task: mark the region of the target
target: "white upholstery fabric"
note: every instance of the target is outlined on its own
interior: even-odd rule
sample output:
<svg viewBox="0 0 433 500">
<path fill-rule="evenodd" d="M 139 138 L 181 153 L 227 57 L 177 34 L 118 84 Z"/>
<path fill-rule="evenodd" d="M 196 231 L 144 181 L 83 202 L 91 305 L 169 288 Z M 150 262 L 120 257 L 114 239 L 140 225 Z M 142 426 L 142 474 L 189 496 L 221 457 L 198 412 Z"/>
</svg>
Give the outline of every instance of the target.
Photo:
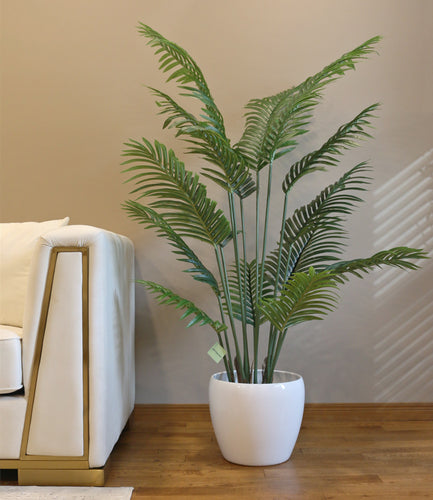
<svg viewBox="0 0 433 500">
<path fill-rule="evenodd" d="M 91 444 L 89 461 L 96 467 L 104 463 L 133 410 L 135 399 L 135 373 L 134 336 L 130 334 L 134 329 L 134 257 L 133 246 L 124 239 L 106 235 L 101 236 L 98 243 L 90 247 L 90 267 L 92 271 L 90 275 L 89 292 L 90 311 L 89 326 L 92 333 L 90 341 L 91 375 L 90 394 L 93 405 L 90 413 Z M 117 412 L 112 411 L 113 405 L 117 408 Z"/>
<path fill-rule="evenodd" d="M 28 279 L 32 257 L 36 243 L 40 236 L 54 229 L 68 224 L 69 218 L 42 222 L 6 223 L 0 224 L 0 324 L 22 327 Z"/>
<path fill-rule="evenodd" d="M 18 459 L 20 455 L 21 440 L 23 429 L 27 402 L 24 396 L 20 395 L 7 396 L 3 394 L 0 398 L 0 459 Z"/>
<path fill-rule="evenodd" d="M 82 252 L 63 252 L 58 255 L 50 301 L 42 353 L 27 450 L 28 455 L 73 456 L 83 456 L 83 380 L 82 357 Z"/>
<path fill-rule="evenodd" d="M 72 225 L 51 231 L 39 239 L 32 263 L 25 310 L 22 343 L 23 376 L 25 396 L 0 396 L 0 458 L 18 458 L 19 454 L 23 418 L 22 406 L 28 396 L 31 370 L 51 250 L 55 247 L 87 247 L 89 254 L 89 444 L 89 467 L 100 467 L 104 465 L 133 409 L 135 397 L 134 338 L 134 249 L 130 240 L 122 236 L 93 227 Z M 83 407 L 78 401 L 83 374 L 77 355 L 78 343 L 71 339 L 79 329 L 78 324 L 81 320 L 81 307 L 75 299 L 61 305 L 57 301 L 63 292 L 56 291 L 76 277 L 75 265 L 64 259 L 61 252 L 59 264 L 55 274 L 55 283 L 47 326 L 47 342 L 41 362 L 39 386 L 33 412 L 29 445 L 32 452 L 63 455 L 82 452 L 82 440 L 77 415 Z M 66 339 L 66 346 L 56 346 Z M 71 415 L 66 416 L 68 409 L 72 409 Z M 52 425 L 53 420 L 61 420 Z"/>
<path fill-rule="evenodd" d="M 123 236 L 89 226 L 72 225 L 60 228 L 44 236 L 40 241 L 40 246 L 37 250 L 38 265 L 33 268 L 29 288 L 29 303 L 34 311 L 40 311 L 44 289 L 40 285 L 41 278 L 47 269 L 51 248 L 58 246 L 89 247 L 89 353 L 90 357 L 89 392 L 90 417 L 89 428 L 90 439 L 89 452 L 90 467 L 99 467 L 104 465 L 131 413 L 135 402 L 134 322 L 134 301 L 135 293 L 134 270 L 134 249 L 131 241 Z M 30 313 L 25 319 L 23 338 L 23 357 L 24 385 L 28 384 L 36 334 L 38 324 Z M 68 398 L 67 393 L 57 394 L 58 398 Z"/>
<path fill-rule="evenodd" d="M 5 394 L 14 392 L 22 388 L 22 371 L 21 348 L 22 328 L 14 327 L 4 325 L 0 325 L 0 394 Z"/>
</svg>

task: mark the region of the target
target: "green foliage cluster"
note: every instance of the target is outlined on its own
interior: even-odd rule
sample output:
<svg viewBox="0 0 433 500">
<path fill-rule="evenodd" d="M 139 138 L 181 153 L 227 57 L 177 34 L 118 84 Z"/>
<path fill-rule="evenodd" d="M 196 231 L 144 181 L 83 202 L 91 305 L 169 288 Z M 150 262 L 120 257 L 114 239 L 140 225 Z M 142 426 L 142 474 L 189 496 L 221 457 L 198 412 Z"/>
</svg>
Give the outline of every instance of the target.
<svg viewBox="0 0 433 500">
<path fill-rule="evenodd" d="M 132 192 L 137 198 L 123 204 L 129 216 L 168 240 L 177 259 L 185 263 L 191 278 L 208 285 L 215 295 L 220 313 L 220 320 L 212 319 L 196 305 L 161 285 L 148 281 L 140 281 L 162 304 L 171 304 L 183 311 L 182 318 L 190 318 L 188 326 L 196 324 L 211 326 L 227 353 L 223 360 L 230 381 L 258 383 L 260 335 L 267 335 L 267 353 L 262 365 L 264 383 L 270 383 L 289 327 L 303 322 L 321 319 L 336 306 L 338 288 L 352 275 L 357 277 L 384 265 L 408 269 L 418 269 L 417 260 L 427 257 L 422 250 L 404 247 L 383 250 L 370 257 L 346 261 L 339 260 L 345 246 L 344 222 L 361 200 L 360 195 L 368 187 L 370 167 L 364 162 L 355 165 L 334 183 L 326 187 L 310 202 L 287 215 L 288 200 L 294 185 L 305 176 L 337 166 L 344 151 L 355 146 L 360 139 L 371 137 L 368 132 L 378 104 L 369 106 L 339 128 L 322 146 L 290 165 L 281 187 L 282 214 L 280 237 L 270 252 L 267 248 L 271 200 L 276 196 L 272 192 L 273 169 L 275 161 L 293 151 L 298 143 L 298 137 L 307 132 L 314 110 L 328 84 L 341 77 L 372 52 L 380 37 L 372 38 L 296 86 L 269 97 L 251 100 L 247 103 L 243 136 L 233 145 L 226 134 L 223 117 L 213 98 L 200 68 L 186 51 L 148 26 L 140 24 L 138 29 L 159 57 L 160 70 L 168 74 L 167 80 L 176 82 L 181 96 L 199 101 L 202 113 L 197 117 L 164 92 L 151 88 L 165 121 L 163 127 L 175 128 L 177 136 L 188 143 L 187 152 L 207 160 L 200 174 L 226 191 L 228 202 L 227 214 L 208 196 L 206 186 L 197 174 L 187 170 L 176 154 L 157 141 L 131 140 L 125 144 L 126 170 L 136 187 Z M 218 275 L 214 276 L 191 247 L 190 239 L 199 240 L 213 249 Z M 255 228 L 252 235 L 247 236 L 244 203 L 250 196 L 255 200 Z M 232 245 L 233 264 L 226 264 L 226 245 Z M 248 236 L 254 238 L 255 256 L 248 255 Z M 268 169 L 265 186 L 259 173 Z M 260 195 L 262 191 L 267 194 L 264 204 Z M 140 203 L 145 197 L 147 205 Z"/>
</svg>

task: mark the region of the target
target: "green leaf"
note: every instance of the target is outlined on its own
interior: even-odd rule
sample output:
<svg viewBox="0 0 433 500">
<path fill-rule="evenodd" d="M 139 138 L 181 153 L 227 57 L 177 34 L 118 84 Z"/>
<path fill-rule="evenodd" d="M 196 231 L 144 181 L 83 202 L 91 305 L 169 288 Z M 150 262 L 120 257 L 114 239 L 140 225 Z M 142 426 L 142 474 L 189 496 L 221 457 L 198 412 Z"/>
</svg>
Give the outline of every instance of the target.
<svg viewBox="0 0 433 500">
<path fill-rule="evenodd" d="M 248 166 L 240 152 L 232 148 L 228 140 L 220 136 L 217 131 L 205 128 L 200 124 L 186 128 L 187 132 L 193 139 L 187 140 L 192 145 L 187 152 L 191 154 L 197 154 L 212 164 L 218 167 L 218 169 L 206 167 L 202 168 L 201 174 L 215 182 L 228 192 L 234 192 L 244 199 L 255 191 L 255 184 L 250 175 Z"/>
<path fill-rule="evenodd" d="M 128 213 L 131 218 L 144 225 L 148 228 L 152 228 L 156 229 L 158 235 L 167 238 L 169 242 L 174 248 L 174 253 L 179 256 L 177 260 L 190 264 L 194 267 L 185 270 L 185 272 L 190 273 L 195 280 L 208 284 L 218 296 L 220 293 L 217 282 L 213 274 L 209 271 L 190 247 L 157 212 L 137 202 L 129 200 L 125 203 L 123 207 Z"/>
<path fill-rule="evenodd" d="M 225 136 L 225 132 L 223 118 L 212 97 L 202 72 L 198 65 L 188 53 L 188 52 L 175 43 L 168 40 L 162 35 L 143 23 L 139 23 L 138 30 L 140 34 L 149 39 L 148 44 L 152 47 L 156 48 L 156 54 L 161 54 L 159 60 L 160 64 L 159 69 L 169 74 L 167 81 L 173 80 L 180 84 L 180 88 L 186 92 L 186 95 L 199 99 L 203 105 L 203 109 L 207 121 L 217 128 L 221 136 Z M 194 83 L 194 87 L 189 86 Z"/>
<path fill-rule="evenodd" d="M 316 273 L 312 267 L 308 272 L 295 273 L 285 285 L 279 297 L 263 299 L 258 306 L 261 311 L 264 315 L 278 331 L 283 332 L 289 327 L 307 321 L 324 319 L 322 318 L 335 308 L 338 297 L 336 291 L 337 286 L 335 282 L 332 278 L 332 273 L 325 271 Z"/>
<path fill-rule="evenodd" d="M 266 279 L 269 283 L 278 284 L 277 290 L 287 281 L 293 272 L 306 272 L 310 266 L 317 268 L 336 260 L 345 246 L 345 232 L 343 225 L 346 216 L 350 214 L 362 199 L 348 192 L 353 191 L 365 191 L 365 187 L 369 182 L 369 177 L 365 175 L 370 169 L 365 163 L 360 163 L 344 174 L 339 180 L 325 188 L 318 196 L 307 205 L 296 210 L 292 216 L 287 219 L 284 225 L 281 259 L 281 263 L 278 268 L 278 260 L 280 243 L 278 242 L 276 249 L 271 252 L 265 261 Z M 279 267 L 279 276 L 277 271 Z"/>
<path fill-rule="evenodd" d="M 260 170 L 277 158 L 282 156 L 293 149 L 297 143 L 297 136 L 306 132 L 305 126 L 309 123 L 312 116 L 312 111 L 321 99 L 323 87 L 343 75 L 347 71 L 354 68 L 356 63 L 374 51 L 373 47 L 379 41 L 381 37 L 374 37 L 350 52 L 345 54 L 313 76 L 308 78 L 298 86 L 290 88 L 273 96 L 250 100 L 246 107 L 247 111 L 245 131 L 238 145 L 244 156 L 249 158 L 250 166 L 255 169 Z"/>
<path fill-rule="evenodd" d="M 139 280 L 138 283 L 142 285 L 153 294 L 155 295 L 158 302 L 162 304 L 174 305 L 178 309 L 184 311 L 181 317 L 181 320 L 192 316 L 187 326 L 188 327 L 198 324 L 202 326 L 209 325 L 218 333 L 223 332 L 227 327 L 218 321 L 212 320 L 207 314 L 192 303 L 192 302 L 181 297 L 176 294 L 169 289 L 151 281 L 147 281 Z"/>
<path fill-rule="evenodd" d="M 240 272 L 241 270 L 240 280 L 238 280 L 236 265 L 232 265 L 228 273 L 228 279 L 233 312 L 236 319 L 242 321 L 242 308 L 241 297 L 243 297 L 246 314 L 246 323 L 251 325 L 262 324 L 264 321 L 264 317 L 257 308 L 257 294 L 256 265 L 255 259 L 249 263 L 245 263 L 244 259 L 240 259 Z M 262 297 L 272 297 L 273 291 L 269 284 L 265 284 L 262 290 Z M 260 268 L 259 273 L 260 276 Z"/>
<path fill-rule="evenodd" d="M 356 141 L 363 138 L 372 137 L 365 131 L 365 127 L 371 126 L 368 119 L 373 117 L 372 112 L 378 108 L 379 104 L 373 104 L 365 109 L 352 120 L 339 128 L 335 134 L 329 139 L 317 150 L 305 156 L 300 160 L 292 165 L 288 173 L 285 177 L 282 187 L 284 193 L 287 193 L 299 179 L 308 174 L 317 171 L 324 171 L 328 167 L 338 165 L 342 151 L 357 145 Z"/>
<path fill-rule="evenodd" d="M 131 158 L 122 164 L 134 164 L 124 171 L 135 174 L 128 180 L 136 182 L 137 187 L 131 193 L 139 193 L 139 198 L 146 197 L 158 198 L 150 203 L 151 207 L 161 211 L 162 218 L 182 237 L 189 237 L 197 239 L 212 245 L 224 245 L 231 237 L 231 230 L 230 225 L 222 210 L 217 208 L 216 202 L 208 198 L 205 185 L 200 182 L 198 175 L 186 170 L 183 163 L 177 158 L 172 150 L 167 151 L 164 145 L 156 141 L 154 147 L 150 142 L 143 138 L 141 143 L 133 140 L 126 144 L 127 148 L 122 155 Z"/>
<path fill-rule="evenodd" d="M 332 272 L 336 281 L 343 283 L 349 279 L 348 275 L 353 275 L 359 278 L 363 278 L 363 273 L 367 273 L 375 269 L 384 266 L 389 266 L 404 269 L 414 270 L 420 267 L 417 263 L 412 261 L 429 258 L 424 250 L 405 247 L 396 247 L 391 249 L 381 251 L 368 258 L 360 258 L 347 261 L 340 261 L 324 267 L 325 271 Z"/>
<path fill-rule="evenodd" d="M 199 123 L 195 116 L 187 111 L 168 95 L 156 89 L 149 87 L 152 93 L 159 99 L 156 103 L 160 109 L 159 115 L 169 114 L 163 125 L 163 128 L 177 127 L 178 131 L 176 135 L 177 136 L 187 133 L 184 131 L 192 125 L 198 125 Z"/>
<path fill-rule="evenodd" d="M 181 83 L 192 82 L 196 83 L 196 88 L 182 85 L 181 89 L 189 91 L 184 95 L 198 99 L 204 104 L 202 120 L 197 119 L 193 114 L 187 111 L 168 95 L 154 88 L 150 88 L 153 94 L 158 97 L 157 105 L 161 108 L 160 114 L 168 115 L 162 128 L 173 127 L 178 129 L 177 136 L 186 136 L 190 139 L 184 139 L 194 145 L 186 152 L 200 155 L 206 160 L 218 167 L 218 171 L 206 167 L 202 173 L 217 183 L 226 190 L 237 193 L 242 199 L 254 192 L 254 184 L 249 174 L 248 167 L 240 152 L 233 149 L 225 133 L 222 116 L 213 100 L 200 69 L 185 50 L 174 44 L 147 26 L 142 25 L 141 30 L 143 34 L 151 39 L 151 45 L 156 46 L 165 53 L 161 69 L 167 71 L 177 67 L 176 77 Z"/>
</svg>

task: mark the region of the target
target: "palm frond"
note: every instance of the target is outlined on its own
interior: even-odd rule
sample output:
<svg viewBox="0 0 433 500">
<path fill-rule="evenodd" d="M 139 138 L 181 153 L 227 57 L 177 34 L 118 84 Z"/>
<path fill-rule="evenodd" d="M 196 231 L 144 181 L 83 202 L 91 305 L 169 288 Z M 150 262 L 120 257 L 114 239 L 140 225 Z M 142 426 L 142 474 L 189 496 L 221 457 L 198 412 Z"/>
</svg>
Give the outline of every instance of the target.
<svg viewBox="0 0 433 500">
<path fill-rule="evenodd" d="M 237 193 L 242 198 L 249 196 L 255 189 L 255 185 L 251 178 L 247 164 L 239 151 L 233 149 L 230 145 L 230 141 L 209 121 L 200 121 L 192 114 L 187 111 L 168 95 L 154 88 L 149 88 L 158 99 L 156 103 L 161 108 L 160 115 L 168 115 L 162 128 L 175 127 L 177 130 L 176 137 L 181 136 L 192 145 L 186 152 L 193 154 L 198 154 L 211 163 L 217 166 L 218 170 L 211 168 L 203 168 L 202 174 L 211 179 L 226 190 Z"/>
<path fill-rule="evenodd" d="M 257 308 L 257 291 L 258 289 L 256 277 L 256 264 L 254 259 L 251 263 L 246 263 L 242 258 L 240 261 L 240 278 L 239 280 L 235 264 L 230 267 L 228 274 L 228 280 L 233 313 L 236 319 L 242 320 L 242 306 L 245 306 L 246 318 L 246 323 L 250 325 L 258 325 L 263 323 L 264 317 Z M 262 297 L 273 297 L 273 289 L 269 284 L 265 284 L 262 290 Z M 227 309 L 226 304 L 224 309 Z"/>
<path fill-rule="evenodd" d="M 362 162 L 344 174 L 338 181 L 324 189 L 310 204 L 300 210 L 304 215 L 309 214 L 308 218 L 301 222 L 303 228 L 301 232 L 305 238 L 302 250 L 297 258 L 292 272 L 306 271 L 311 266 L 315 267 L 324 262 L 333 262 L 345 247 L 346 232 L 343 226 L 347 216 L 351 214 L 357 205 L 363 201 L 359 196 L 355 195 L 353 191 L 361 192 L 366 190 L 365 186 L 369 184 L 370 178 L 364 174 L 370 170 L 366 163 Z"/>
<path fill-rule="evenodd" d="M 249 158 L 251 167 L 260 170 L 275 159 L 282 156 L 293 149 L 297 143 L 297 136 L 306 132 L 305 126 L 309 123 L 312 116 L 312 111 L 321 99 L 323 87 L 343 75 L 347 71 L 355 68 L 355 64 L 374 51 L 374 45 L 379 41 L 381 37 L 374 37 L 353 50 L 345 54 L 313 76 L 308 78 L 298 86 L 290 88 L 273 96 L 260 99 L 252 99 L 246 106 L 246 124 L 244 134 L 237 145 L 245 157 Z"/>
<path fill-rule="evenodd" d="M 419 269 L 420 266 L 414 261 L 428 258 L 427 254 L 424 250 L 405 247 L 397 247 L 390 249 L 381 251 L 368 258 L 360 258 L 347 261 L 340 261 L 330 265 L 323 267 L 323 270 L 332 272 L 335 280 L 342 283 L 349 279 L 349 275 L 353 275 L 359 278 L 363 278 L 363 273 L 367 273 L 375 269 L 384 266 L 388 266 L 412 270 Z"/>
<path fill-rule="evenodd" d="M 193 139 L 187 140 L 192 146 L 186 151 L 191 154 L 197 154 L 212 164 L 218 167 L 218 169 L 207 167 L 202 168 L 201 174 L 215 182 L 228 192 L 234 192 L 244 199 L 255 191 L 255 184 L 251 177 L 248 166 L 240 152 L 232 148 L 228 140 L 220 136 L 217 131 L 204 128 L 202 124 L 191 126 L 185 130 Z"/>
<path fill-rule="evenodd" d="M 142 285 L 153 294 L 156 295 L 156 299 L 161 304 L 174 305 L 176 308 L 184 311 L 180 319 L 184 319 L 192 315 L 192 317 L 187 326 L 188 327 L 198 324 L 202 326 L 208 325 L 212 327 L 218 334 L 224 331 L 227 327 L 218 321 L 212 319 L 203 311 L 197 307 L 194 303 L 179 296 L 166 287 L 151 281 L 139 280 L 138 283 Z"/>
<path fill-rule="evenodd" d="M 177 158 L 172 150 L 167 150 L 165 146 L 157 141 L 153 145 L 143 137 L 142 142 L 132 140 L 126 144 L 127 148 L 122 155 L 131 158 L 123 163 L 123 165 L 134 164 L 124 171 L 135 174 L 128 180 L 136 182 L 137 187 L 130 193 L 139 193 L 139 198 L 146 197 L 158 198 L 150 203 L 150 207 L 160 210 L 165 221 L 182 237 L 191 237 L 213 245 L 223 245 L 232 237 L 230 225 L 222 210 L 217 208 L 216 202 L 208 198 L 205 185 L 200 182 L 198 175 L 186 170 L 183 163 Z"/>
<path fill-rule="evenodd" d="M 283 239 L 280 252 L 280 241 L 275 249 L 270 253 L 265 262 L 266 280 L 277 285 L 277 290 L 287 281 L 292 273 L 307 271 L 311 266 L 316 267 L 338 260 L 337 256 L 341 254 L 345 246 L 345 231 L 343 227 L 345 216 L 350 214 L 358 203 L 363 200 L 349 191 L 365 191 L 365 187 L 369 182 L 369 178 L 366 174 L 370 170 L 366 163 L 362 162 L 348 171 L 338 180 L 324 189 L 318 196 L 307 205 L 300 207 L 285 221 L 283 234 L 279 237 Z"/>
<path fill-rule="evenodd" d="M 362 111 L 352 120 L 339 128 L 335 134 L 331 137 L 317 150 L 304 156 L 302 159 L 292 165 L 283 182 L 282 188 L 284 193 L 287 193 L 299 179 L 308 174 L 317 171 L 324 171 L 328 167 L 337 165 L 342 151 L 357 145 L 356 141 L 363 138 L 372 137 L 365 131 L 365 127 L 371 126 L 369 119 L 373 117 L 372 112 L 378 108 L 379 104 L 376 103 L 366 108 Z"/>
<path fill-rule="evenodd" d="M 260 170 L 278 157 L 292 150 L 297 144 L 296 136 L 307 132 L 302 127 L 307 124 L 311 116 L 310 110 L 316 102 L 311 95 L 287 95 L 281 93 L 271 97 L 251 100 L 246 106 L 246 123 L 243 135 L 236 146 L 247 160 L 250 167 L 256 170 Z"/>
<path fill-rule="evenodd" d="M 336 291 L 337 286 L 330 272 L 324 271 L 320 272 L 316 272 L 311 267 L 307 273 L 302 272 L 293 274 L 282 290 L 280 296 L 276 298 L 263 299 L 258 306 L 262 313 L 279 332 L 283 332 L 289 327 L 306 321 L 323 319 L 323 317 L 335 308 L 338 297 Z"/>
<path fill-rule="evenodd" d="M 128 213 L 130 217 L 139 223 L 144 224 L 146 228 L 154 228 L 159 236 L 167 238 L 172 247 L 174 248 L 173 253 L 178 255 L 177 260 L 190 264 L 192 267 L 183 271 L 188 273 L 196 280 L 208 284 L 214 291 L 218 295 L 220 295 L 217 280 L 201 261 L 194 251 L 190 247 L 173 229 L 160 215 L 149 207 L 143 205 L 135 201 L 129 200 L 122 206 Z"/>
<path fill-rule="evenodd" d="M 176 137 L 186 133 L 187 127 L 198 125 L 200 122 L 195 116 L 187 111 L 172 98 L 167 94 L 157 89 L 149 87 L 150 91 L 159 99 L 155 102 L 160 109 L 159 115 L 168 115 L 163 124 L 162 129 L 174 127 L 177 129 Z"/>
<path fill-rule="evenodd" d="M 175 43 L 168 40 L 158 32 L 143 23 L 139 23 L 138 30 L 140 34 L 149 39 L 148 44 L 152 47 L 156 48 L 156 54 L 161 54 L 159 60 L 160 64 L 159 69 L 164 72 L 169 73 L 167 81 L 175 80 L 186 95 L 200 100 L 203 105 L 202 109 L 205 114 L 205 118 L 211 125 L 217 129 L 221 136 L 225 137 L 225 131 L 223 118 L 212 97 L 205 79 L 201 70 L 197 64 L 188 52 Z M 189 84 L 194 84 L 193 88 Z"/>
</svg>

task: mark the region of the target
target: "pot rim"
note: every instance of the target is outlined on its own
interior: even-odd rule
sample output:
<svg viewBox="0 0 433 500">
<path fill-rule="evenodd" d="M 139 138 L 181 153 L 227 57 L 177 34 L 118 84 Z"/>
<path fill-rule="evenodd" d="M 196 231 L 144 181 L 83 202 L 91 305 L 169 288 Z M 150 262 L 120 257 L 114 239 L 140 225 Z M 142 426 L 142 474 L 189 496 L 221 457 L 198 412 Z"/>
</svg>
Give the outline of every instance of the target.
<svg viewBox="0 0 433 500">
<path fill-rule="evenodd" d="M 255 384 L 253 383 L 238 382 L 238 381 L 233 382 L 228 380 L 224 380 L 222 377 L 227 375 L 227 372 L 225 370 L 220 372 L 215 373 L 210 377 L 216 382 L 234 384 L 244 386 L 260 386 L 264 387 L 268 386 L 279 385 L 287 383 L 295 382 L 303 379 L 302 375 L 286 370 L 274 370 L 274 374 L 284 374 L 288 376 L 288 380 L 275 381 L 271 383 L 266 384 L 262 384 L 261 381 Z M 262 374 L 263 370 L 259 369 L 258 374 Z M 236 375 L 236 370 L 234 370 L 234 374 Z"/>
</svg>

